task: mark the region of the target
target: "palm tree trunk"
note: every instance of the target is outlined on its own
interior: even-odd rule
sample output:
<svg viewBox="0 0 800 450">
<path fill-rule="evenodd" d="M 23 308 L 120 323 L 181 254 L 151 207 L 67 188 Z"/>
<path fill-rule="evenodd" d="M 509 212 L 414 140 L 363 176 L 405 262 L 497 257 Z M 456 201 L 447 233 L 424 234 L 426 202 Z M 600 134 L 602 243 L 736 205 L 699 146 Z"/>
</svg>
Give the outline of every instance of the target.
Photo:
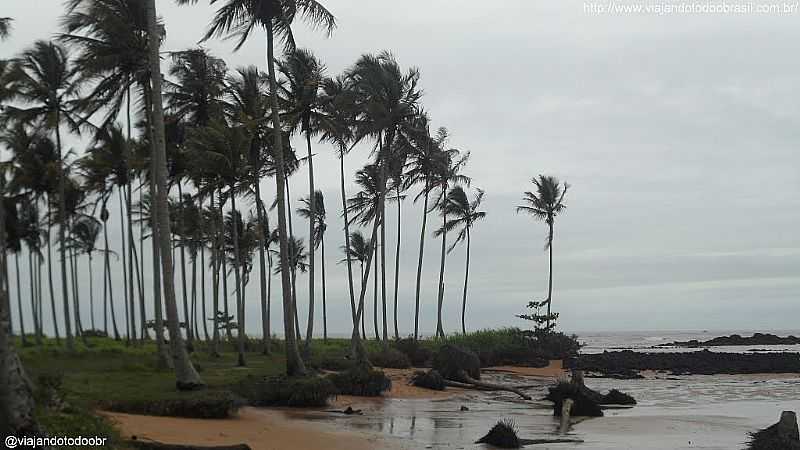
<svg viewBox="0 0 800 450">
<path fill-rule="evenodd" d="M 552 220 L 549 226 L 549 240 L 548 244 L 549 250 L 549 269 L 548 286 L 547 309 L 547 313 L 549 318 L 551 312 L 552 295 L 553 275 L 553 232 L 554 232 Z M 551 321 L 548 319 L 547 324 L 549 330 Z"/>
<path fill-rule="evenodd" d="M 220 197 L 219 214 L 219 218 L 221 227 L 219 237 L 219 254 L 221 263 L 221 267 L 223 290 L 223 306 L 226 323 L 226 336 L 229 341 L 233 339 L 229 321 L 228 288 L 228 274 L 226 261 L 227 257 L 224 244 L 224 214 L 223 209 L 224 207 L 222 189 L 220 186 L 219 193 Z"/>
<path fill-rule="evenodd" d="M 191 297 L 191 306 L 192 324 L 192 328 L 198 333 L 197 320 L 197 288 L 196 290 L 197 282 L 197 256 L 196 251 L 194 255 L 190 255 L 191 265 Z"/>
<path fill-rule="evenodd" d="M 142 289 L 142 276 L 139 269 L 139 260 L 138 251 L 134 243 L 132 241 L 130 256 L 130 267 L 135 268 L 136 286 L 139 294 L 140 320 L 140 328 L 139 326 L 141 340 L 144 340 L 149 338 L 146 325 L 146 314 Z M 133 239 L 133 227 L 129 228 L 129 233 L 131 234 L 130 239 Z M 144 257 L 142 253 L 142 261 Z M 135 300 L 132 296 L 131 300 Z"/>
<path fill-rule="evenodd" d="M 309 182 L 309 206 L 311 214 L 309 218 L 309 249 L 308 253 L 309 263 L 309 304 L 308 319 L 306 337 L 306 352 L 310 347 L 311 340 L 313 333 L 314 324 L 315 288 L 315 235 L 314 237 L 316 218 L 314 175 L 313 166 L 313 159 L 311 142 L 310 129 L 306 128 L 306 134 L 308 164 Z"/>
<path fill-rule="evenodd" d="M 244 308 L 242 292 L 243 288 L 241 283 L 240 264 L 241 259 L 239 245 L 239 218 L 237 213 L 236 202 L 235 188 L 232 184 L 230 187 L 230 194 L 233 216 L 234 220 L 232 233 L 233 237 L 234 257 L 234 262 L 235 288 L 237 304 L 237 318 L 238 326 L 237 328 L 238 360 L 237 364 L 240 368 L 246 366 L 244 342 L 245 332 Z"/>
<path fill-rule="evenodd" d="M 400 254 L 401 240 L 401 195 L 399 184 L 396 189 L 397 199 L 397 238 L 395 258 L 394 296 L 394 331 L 395 339 L 399 341 L 398 320 L 398 299 L 399 277 Z"/>
<path fill-rule="evenodd" d="M 441 252 L 438 298 L 437 317 L 437 329 L 436 333 L 437 337 L 444 337 L 445 335 L 443 330 L 442 317 L 442 312 L 444 293 L 445 288 L 444 283 L 445 264 L 446 256 L 446 239 L 447 233 L 443 226 Z M 443 213 L 443 225 L 447 223 L 447 217 L 446 213 Z M 446 192 L 446 187 L 443 188 L 442 198 L 445 198 Z"/>
<path fill-rule="evenodd" d="M 423 260 L 425 236 L 428 212 L 429 188 L 429 182 L 426 178 L 425 186 L 423 212 L 422 224 L 420 236 L 420 241 L 418 262 L 416 280 L 415 309 L 414 336 L 415 342 L 419 337 L 419 322 L 420 300 L 421 274 L 422 275 Z"/>
<path fill-rule="evenodd" d="M 89 270 L 88 276 L 89 280 L 89 286 L 90 308 L 90 312 L 91 326 L 93 331 L 97 330 L 95 323 L 94 305 L 93 286 L 93 258 L 91 253 L 88 254 Z"/>
<path fill-rule="evenodd" d="M 323 339 L 326 343 L 328 338 L 327 331 L 327 317 L 326 294 L 326 280 L 325 257 L 325 247 L 324 234 L 322 234 L 321 239 L 321 263 L 322 269 L 321 273 L 322 277 L 322 295 L 323 317 Z"/>
<path fill-rule="evenodd" d="M 176 299 L 173 281 L 173 263 L 170 251 L 170 223 L 167 197 L 165 141 L 165 133 L 162 100 L 162 88 L 159 51 L 159 40 L 148 39 L 149 61 L 151 68 L 153 124 L 156 148 L 157 169 L 155 175 L 156 179 L 157 197 L 155 202 L 158 221 L 162 275 L 166 310 L 176 377 L 176 385 L 179 390 L 192 389 L 203 386 L 204 384 L 188 356 L 178 325 L 178 316 Z M 155 0 L 148 0 L 146 4 L 147 8 L 147 30 L 149 36 L 158 36 L 158 30 Z"/>
<path fill-rule="evenodd" d="M 364 305 L 367 283 L 366 281 L 369 277 L 374 252 L 378 234 L 378 221 L 377 218 L 374 222 L 370 240 L 371 244 L 367 257 L 366 264 L 366 270 L 362 277 L 362 288 L 359 297 L 359 304 L 356 315 L 356 319 L 351 338 L 351 357 L 356 364 L 369 366 L 370 365 L 367 353 L 362 341 L 358 333 L 358 323 L 362 318 L 364 311 Z"/>
<path fill-rule="evenodd" d="M 378 294 L 379 290 L 377 268 L 380 262 L 378 250 L 378 244 L 374 248 L 374 262 L 376 269 L 374 279 L 373 295 L 374 299 L 373 309 L 373 313 L 375 337 L 376 341 L 380 341 L 380 337 L 378 323 L 378 312 L 379 308 L 378 299 Z"/>
<path fill-rule="evenodd" d="M 61 273 L 62 295 L 64 310 L 66 341 L 68 350 L 74 351 L 74 342 L 72 332 L 71 321 L 69 316 L 70 312 L 67 273 L 66 240 L 66 184 L 60 128 L 60 112 L 56 108 L 55 127 L 59 166 L 59 239 L 61 259 Z"/>
<path fill-rule="evenodd" d="M 110 254 L 106 220 L 103 223 L 103 229 L 105 249 L 104 254 L 104 264 L 105 268 L 104 279 L 104 286 L 107 282 L 108 290 L 108 303 L 112 322 L 112 326 L 115 340 L 120 340 L 120 336 L 117 325 L 115 314 L 113 290 L 113 284 L 111 279 L 110 258 Z M 107 316 L 106 319 L 105 317 L 107 330 Z M 104 298 L 105 296 L 105 287 L 104 289 Z"/>
<path fill-rule="evenodd" d="M 133 319 L 131 317 L 132 313 L 129 310 L 127 267 L 127 255 L 125 241 L 125 237 L 126 235 L 124 226 L 125 218 L 123 207 L 124 203 L 122 187 L 118 187 L 118 192 L 120 221 L 121 219 L 120 226 L 121 235 L 123 240 L 122 247 L 123 280 L 124 284 L 123 288 L 125 311 L 126 333 L 126 345 L 131 343 L 131 323 Z"/>
<path fill-rule="evenodd" d="M 52 260 L 51 241 L 52 241 L 50 233 L 52 226 L 51 218 L 52 216 L 50 196 L 48 195 L 46 202 L 48 212 L 47 215 L 47 235 L 46 239 L 47 251 L 48 281 L 50 299 L 54 330 L 57 342 L 60 346 L 60 336 L 57 317 L 52 268 Z"/>
<path fill-rule="evenodd" d="M 182 184 L 179 179 L 177 183 L 179 200 L 178 205 L 179 210 L 178 212 L 177 225 L 179 228 L 181 264 L 181 273 L 182 295 L 184 315 L 186 326 L 187 345 L 191 348 L 193 345 L 193 336 L 192 323 L 189 308 L 187 294 L 186 266 L 185 249 L 183 223 L 183 201 Z"/>
<path fill-rule="evenodd" d="M 209 342 L 210 338 L 208 331 L 206 313 L 207 315 L 206 294 L 205 262 L 205 245 L 203 242 L 200 247 L 200 265 L 201 287 L 201 312 L 200 317 L 203 327 L 205 343 Z"/>
<path fill-rule="evenodd" d="M 219 288 L 220 276 L 219 271 L 220 251 L 219 247 L 220 235 L 220 230 L 215 227 L 215 234 L 212 241 L 212 269 L 213 273 L 212 278 L 212 305 L 213 309 L 212 320 L 212 342 L 210 348 L 210 352 L 212 356 L 218 357 L 219 353 L 218 349 L 220 340 L 219 331 L 218 315 L 219 311 Z M 215 198 L 213 189 L 210 195 L 210 205 L 211 211 L 216 211 L 215 206 Z"/>
<path fill-rule="evenodd" d="M 469 272 L 470 256 L 470 247 L 471 243 L 470 238 L 470 233 L 469 226 L 467 226 L 466 233 L 467 238 L 466 253 L 465 275 L 464 282 L 462 302 L 462 313 L 461 315 L 462 333 L 466 335 L 465 320 L 465 315 L 467 295 L 468 285 Z"/>
<path fill-rule="evenodd" d="M 381 285 L 382 307 L 382 313 L 383 335 L 382 335 L 384 343 L 388 343 L 388 332 L 387 309 L 386 280 L 386 255 L 385 250 L 386 246 L 385 241 L 385 232 L 386 222 L 384 219 L 385 209 L 381 211 L 381 239 L 380 248 L 381 270 Z"/>
<path fill-rule="evenodd" d="M 365 315 L 362 313 L 360 323 L 361 321 L 361 338 L 366 340 L 365 323 Z M 360 281 L 361 279 L 361 290 L 365 289 L 365 283 L 369 281 L 364 279 L 364 272 L 363 261 L 360 265 L 361 271 L 360 269 L 361 276 Z M 359 326 L 357 322 L 353 325 L 356 327 Z"/>
<path fill-rule="evenodd" d="M 264 326 L 266 330 L 266 335 L 269 336 L 265 342 L 266 345 L 270 345 L 265 350 L 269 355 L 271 352 L 271 290 L 273 265 L 272 256 L 267 251 L 267 261 L 268 265 L 267 270 L 267 290 L 266 313 L 265 325 Z M 268 216 L 264 215 L 266 219 L 265 223 L 268 223 Z M 269 229 L 268 225 L 266 229 Z"/>
<path fill-rule="evenodd" d="M 344 152 L 344 146 L 340 150 L 340 184 L 344 223 L 345 245 L 346 250 L 350 248 L 350 238 L 348 212 L 347 203 L 346 205 L 347 198 L 345 186 Z M 356 312 L 353 281 L 352 266 L 351 258 L 347 254 L 346 260 L 348 275 L 348 284 L 352 318 L 354 327 L 358 326 L 356 319 Z M 363 277 L 363 266 L 362 268 L 362 279 Z"/>
<path fill-rule="evenodd" d="M 37 306 L 37 298 L 35 288 L 35 280 L 34 282 L 35 273 L 33 269 L 32 255 L 29 252 L 28 266 L 30 286 L 32 288 L 30 298 L 31 302 L 35 340 L 38 345 L 41 345 L 41 328 L 42 324 L 39 318 L 39 309 Z M 15 252 L 15 263 L 18 301 L 21 336 L 23 336 L 23 345 L 25 342 L 24 321 L 21 299 L 21 290 L 19 270 L 19 257 L 18 252 Z"/>
<path fill-rule="evenodd" d="M 38 250 L 36 253 L 36 264 L 37 292 L 39 319 L 39 334 L 37 342 L 41 343 L 41 341 L 44 336 L 43 328 L 44 324 L 44 310 L 42 282 L 42 273 L 43 257 Z"/>
<path fill-rule="evenodd" d="M 25 333 L 23 312 L 22 305 L 21 284 L 20 280 L 19 257 L 19 252 L 15 252 L 15 267 L 17 298 L 21 341 L 23 346 L 27 346 L 27 338 Z M 10 300 L 9 303 L 8 309 L 9 313 L 9 331 L 11 328 L 11 320 L 10 311 L 11 313 Z M 29 267 L 30 269 L 30 262 Z"/>
<path fill-rule="evenodd" d="M 135 342 L 137 339 L 135 306 L 136 306 L 134 269 L 137 265 L 134 259 L 135 248 L 134 241 L 132 221 L 132 200 L 131 183 L 129 179 L 125 188 L 126 210 L 128 253 L 128 275 L 129 283 L 128 288 L 130 305 L 132 338 Z"/>
<path fill-rule="evenodd" d="M 80 298 L 79 293 L 80 291 L 78 275 L 79 271 L 78 262 L 78 258 L 74 248 L 71 252 L 71 263 L 73 267 L 73 271 L 74 299 L 76 331 L 76 335 L 80 336 L 84 345 L 88 346 L 88 341 L 83 331 L 80 306 Z"/>
<path fill-rule="evenodd" d="M 142 313 L 141 316 L 141 333 L 144 338 L 149 339 L 149 334 L 147 330 L 146 305 L 144 276 L 145 270 L 145 258 L 144 254 L 145 250 L 144 241 L 144 231 L 145 225 L 142 217 L 140 217 L 139 225 L 139 247 L 141 250 L 141 258 L 139 258 L 139 271 L 137 274 L 137 278 L 139 281 L 140 307 Z M 144 178 L 143 175 L 140 179 L 139 192 L 139 201 L 140 209 L 143 202 Z M 142 215 L 140 211 L 140 216 Z"/>
<path fill-rule="evenodd" d="M 296 271 L 297 267 L 293 264 L 290 264 L 291 269 L 292 299 L 294 312 L 294 316 L 296 336 L 296 340 L 300 343 L 302 339 L 301 336 L 301 329 L 299 323 L 299 317 L 297 303 L 296 276 Z M 288 176 L 285 179 L 286 195 L 288 226 L 289 237 L 294 237 L 292 225 L 292 213 L 290 188 Z"/>
<path fill-rule="evenodd" d="M 273 26 L 269 21 L 267 28 L 267 61 L 270 85 L 271 115 L 273 125 L 275 156 L 277 168 L 276 173 L 276 178 L 278 206 L 278 225 L 280 245 L 280 259 L 282 288 L 287 365 L 287 374 L 291 376 L 296 375 L 304 375 L 306 371 L 304 363 L 300 357 L 298 347 L 295 338 L 296 332 L 292 318 L 295 310 L 291 294 L 290 270 L 288 258 L 288 240 L 286 224 L 287 211 L 286 213 L 284 185 L 285 171 L 283 153 L 282 132 L 280 124 L 277 85 L 275 73 L 273 49 L 274 45 Z"/>
<path fill-rule="evenodd" d="M 260 181 L 257 176 L 253 182 L 255 188 L 257 220 L 261 230 L 259 246 L 259 275 L 261 308 L 262 320 L 262 334 L 263 354 L 270 354 L 270 332 L 269 315 L 267 277 L 268 277 L 265 258 L 265 246 L 269 239 L 268 217 L 264 213 L 260 187 Z"/>
</svg>

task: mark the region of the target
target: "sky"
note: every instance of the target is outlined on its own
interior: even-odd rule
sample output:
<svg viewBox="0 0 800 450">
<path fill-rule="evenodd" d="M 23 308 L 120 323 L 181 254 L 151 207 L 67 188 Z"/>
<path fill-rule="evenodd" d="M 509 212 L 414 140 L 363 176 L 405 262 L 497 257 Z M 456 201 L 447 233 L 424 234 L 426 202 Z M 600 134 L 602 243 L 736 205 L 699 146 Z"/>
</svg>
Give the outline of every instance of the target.
<svg viewBox="0 0 800 450">
<path fill-rule="evenodd" d="M 472 153 L 465 172 L 485 194 L 486 219 L 473 229 L 467 316 L 468 329 L 530 325 L 514 316 L 526 312 L 527 301 L 546 297 L 548 260 L 543 248 L 547 227 L 515 212 L 523 192 L 532 189 L 531 178 L 539 174 L 553 175 L 571 185 L 565 201 L 568 207 L 555 224 L 553 309 L 561 314 L 559 327 L 571 332 L 610 330 L 796 329 L 800 298 L 800 88 L 797 83 L 800 16 L 795 3 L 774 2 L 789 12 L 745 13 L 676 12 L 671 14 L 600 12 L 584 1 L 505 0 L 497 2 L 435 0 L 369 1 L 329 0 L 323 3 L 337 16 L 338 27 L 330 39 L 298 22 L 294 29 L 298 46 L 311 48 L 333 76 L 345 70 L 362 54 L 390 50 L 404 68 L 420 68 L 424 105 L 435 125 L 449 128 L 451 146 Z M 351 328 L 344 265 L 340 264 L 342 244 L 337 160 L 330 145 L 314 144 L 316 185 L 324 191 L 330 218 L 326 246 L 328 329 L 331 334 L 347 334 Z M 51 39 L 59 30 L 60 0 L 3 0 L 0 15 L 15 18 L 11 39 L 0 43 L 0 57 L 11 57 L 36 39 Z M 400 334 L 412 333 L 415 272 L 421 221 L 421 205 L 409 199 L 402 203 L 401 265 L 398 295 Z M 164 52 L 196 47 L 215 9 L 202 0 L 195 7 L 179 7 L 166 0 L 157 0 L 168 31 Z M 424 335 L 435 332 L 440 241 L 429 233 L 426 240 L 420 329 Z M 459 245 L 447 257 L 444 321 L 447 332 L 459 330 L 465 247 Z M 252 64 L 266 70 L 264 33 L 257 33 L 235 54 L 233 41 L 213 40 L 202 44 L 234 68 Z M 260 330 L 258 274 L 254 272 L 246 292 L 247 328 Z M 309 191 L 305 167 L 291 181 L 291 198 L 295 202 Z M 367 160 L 369 143 L 358 147 L 345 161 L 350 174 Z M 103 279 L 99 263 L 93 271 L 81 270 L 83 292 L 93 275 L 97 304 Z M 396 211 L 392 211 L 387 230 L 387 261 L 394 262 Z M 308 278 L 298 276 L 301 325 L 305 331 Z M 279 277 L 273 278 L 273 330 L 280 330 Z M 394 266 L 387 266 L 388 300 L 393 300 Z M 674 1 L 642 3 L 620 1 L 611 5 L 681 5 Z M 296 233 L 306 238 L 307 226 L 294 217 Z M 262 189 L 272 197 L 275 188 L 273 180 L 263 180 Z M 69 143 L 79 154 L 86 142 L 70 137 Z M 111 229 L 112 246 L 119 246 L 118 222 Z M 372 327 L 371 294 L 368 290 L 367 329 Z M 726 2 L 756 9 L 770 3 Z M 428 224 L 434 227 L 442 220 L 431 214 Z M 88 312 L 84 306 L 84 328 L 88 328 Z M 319 304 L 315 322 L 321 323 Z M 120 286 L 122 274 L 113 274 Z"/>
</svg>

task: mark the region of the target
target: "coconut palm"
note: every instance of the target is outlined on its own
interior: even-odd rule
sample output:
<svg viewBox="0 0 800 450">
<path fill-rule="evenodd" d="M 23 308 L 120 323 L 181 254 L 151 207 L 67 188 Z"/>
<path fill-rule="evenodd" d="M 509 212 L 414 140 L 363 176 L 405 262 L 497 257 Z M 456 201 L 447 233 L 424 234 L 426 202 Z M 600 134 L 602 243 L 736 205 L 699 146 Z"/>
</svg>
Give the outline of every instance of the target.
<svg viewBox="0 0 800 450">
<path fill-rule="evenodd" d="M 435 176 L 434 187 L 440 190 L 440 196 L 435 202 L 442 213 L 442 224 L 444 228 L 442 233 L 440 234 L 442 243 L 440 257 L 440 266 L 438 290 L 437 315 L 437 328 L 436 335 L 440 337 L 444 337 L 444 332 L 442 322 L 442 311 L 445 287 L 444 281 L 446 257 L 447 230 L 444 226 L 448 220 L 447 210 L 443 208 L 447 197 L 447 193 L 450 186 L 457 183 L 469 186 L 471 179 L 460 173 L 463 168 L 466 164 L 469 158 L 469 152 L 462 154 L 458 149 L 447 149 L 442 156 L 443 160 L 439 166 L 439 171 Z"/>
<path fill-rule="evenodd" d="M 59 239 L 61 250 L 61 276 L 67 340 L 67 347 L 73 350 L 72 325 L 69 319 L 69 298 L 67 278 L 66 237 L 66 186 L 61 134 L 61 124 L 67 124 L 74 132 L 78 130 L 78 120 L 74 113 L 80 86 L 79 80 L 65 48 L 51 42 L 38 41 L 19 57 L 11 75 L 11 84 L 12 98 L 23 106 L 5 106 L 5 115 L 13 121 L 54 132 L 59 162 L 58 178 L 59 226 Z"/>
<path fill-rule="evenodd" d="M 315 245 L 311 252 L 310 262 L 314 261 L 313 254 L 316 249 L 321 249 L 322 275 L 323 328 L 323 337 L 327 342 L 327 320 L 326 297 L 325 274 L 325 255 L 324 236 L 327 228 L 326 219 L 326 213 L 323 192 L 316 189 L 313 202 L 308 197 L 301 199 L 302 207 L 297 210 L 298 214 L 302 217 L 311 221 L 314 225 L 312 231 L 313 241 Z M 307 347 L 311 339 L 312 335 L 312 327 L 309 327 L 306 342 Z M 312 319 L 313 303 L 309 312 L 309 323 Z M 309 264 L 309 277 L 312 273 L 311 268 L 312 264 Z"/>
<path fill-rule="evenodd" d="M 89 216 L 80 216 L 73 222 L 71 230 L 70 246 L 80 254 L 84 254 L 88 256 L 89 272 L 89 281 L 90 285 L 89 289 L 90 303 L 90 317 L 92 329 L 96 330 L 94 310 L 93 269 L 93 256 L 96 251 L 107 251 L 97 248 L 97 243 L 102 227 L 100 221 L 93 217 Z"/>
<path fill-rule="evenodd" d="M 368 137 L 376 138 L 378 151 L 377 161 L 380 168 L 380 204 L 378 208 L 381 218 L 380 222 L 381 262 L 381 283 L 384 314 L 383 339 L 388 340 L 388 326 L 386 316 L 385 231 L 385 210 L 386 190 L 390 167 L 391 156 L 396 149 L 393 145 L 395 138 L 402 127 L 416 116 L 421 92 L 418 86 L 420 73 L 415 67 L 404 73 L 394 57 L 388 51 L 378 55 L 364 54 L 348 72 L 352 78 L 360 113 L 356 123 L 356 134 L 358 140 Z"/>
<path fill-rule="evenodd" d="M 552 291 L 553 279 L 553 243 L 555 218 L 562 213 L 566 206 L 564 198 L 570 186 L 567 182 L 562 183 L 556 178 L 552 176 L 539 175 L 530 181 L 536 186 L 536 192 L 526 191 L 523 195 L 523 205 L 516 206 L 517 213 L 524 213 L 532 216 L 535 220 L 544 222 L 548 228 L 548 232 L 544 249 L 549 251 L 549 268 L 547 306 L 547 317 L 551 316 Z"/>
<path fill-rule="evenodd" d="M 155 206 L 161 263 L 164 297 L 172 354 L 176 375 L 176 385 L 178 389 L 194 389 L 205 385 L 189 359 L 179 328 L 177 306 L 173 278 L 174 271 L 170 240 L 170 224 L 167 197 L 167 174 L 164 114 L 162 100 L 162 82 L 160 69 L 159 42 L 154 39 L 148 39 L 148 58 L 152 88 L 150 105 L 152 109 L 153 160 L 155 161 L 155 185 L 156 197 Z M 158 34 L 156 5 L 154 0 L 145 0 L 148 36 L 154 36 Z"/>
<path fill-rule="evenodd" d="M 236 51 L 240 48 L 257 27 L 265 30 L 267 35 L 267 62 L 269 78 L 273 135 L 273 148 L 283 149 L 283 140 L 281 123 L 279 115 L 278 89 L 275 72 L 274 48 L 276 39 L 283 42 L 287 51 L 296 47 L 292 29 L 293 20 L 298 17 L 304 20 L 313 27 L 322 27 L 329 35 L 336 25 L 334 16 L 320 3 L 315 0 L 210 0 L 211 4 L 225 2 L 217 11 L 204 39 L 208 39 L 214 36 L 229 36 L 237 38 Z M 291 298 L 289 264 L 284 258 L 288 254 L 287 213 L 285 205 L 286 197 L 284 190 L 285 178 L 283 156 L 281 152 L 276 152 L 276 182 L 278 202 L 278 225 L 281 253 L 281 265 L 286 269 L 281 272 L 284 309 L 284 322 L 287 351 L 287 374 L 292 375 L 300 375 L 305 373 L 305 368 L 298 351 L 292 317 L 295 309 Z M 197 0 L 178 0 L 178 4 L 196 3 Z"/>
<path fill-rule="evenodd" d="M 470 232 L 474 224 L 485 217 L 486 213 L 478 210 L 484 197 L 484 191 L 477 189 L 477 194 L 471 201 L 467 198 L 467 194 L 461 186 L 457 185 L 449 191 L 442 207 L 443 213 L 450 217 L 436 232 L 437 236 L 447 232 L 452 232 L 458 229 L 459 233 L 449 248 L 448 253 L 452 251 L 459 242 L 466 241 L 466 257 L 465 274 L 462 301 L 462 333 L 466 335 L 465 322 L 465 315 L 469 272 L 471 237 Z"/>
</svg>

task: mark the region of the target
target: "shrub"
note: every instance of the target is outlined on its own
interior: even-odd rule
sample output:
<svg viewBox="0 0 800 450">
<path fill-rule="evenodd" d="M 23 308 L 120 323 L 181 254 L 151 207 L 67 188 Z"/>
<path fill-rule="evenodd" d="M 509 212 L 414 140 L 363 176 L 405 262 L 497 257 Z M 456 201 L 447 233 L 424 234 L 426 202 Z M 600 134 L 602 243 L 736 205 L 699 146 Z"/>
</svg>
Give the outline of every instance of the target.
<svg viewBox="0 0 800 450">
<path fill-rule="evenodd" d="M 282 376 L 263 378 L 251 376 L 239 382 L 235 390 L 250 406 L 283 406 L 296 407 L 323 406 L 327 405 L 329 399 L 336 395 L 336 389 L 329 379 L 325 377 L 312 376 L 299 378 Z"/>
<path fill-rule="evenodd" d="M 349 395 L 371 397 L 379 396 L 385 391 L 391 389 L 391 380 L 381 371 L 363 366 L 355 366 L 345 371 L 329 375 L 328 377 L 340 394 Z"/>
<path fill-rule="evenodd" d="M 433 352 L 419 342 L 410 337 L 394 341 L 392 346 L 404 354 L 409 358 L 410 364 L 414 367 L 428 367 L 433 356 Z"/>
<path fill-rule="evenodd" d="M 101 330 L 93 329 L 87 329 L 89 330 L 84 330 L 81 332 L 84 337 L 91 338 L 104 338 L 108 337 L 107 333 Z"/>
<path fill-rule="evenodd" d="M 561 332 L 538 330 L 532 331 L 525 331 L 521 333 L 530 341 L 529 345 L 533 348 L 536 355 L 542 358 L 551 359 L 565 359 L 577 356 L 581 346 L 576 335 L 567 335 Z"/>
<path fill-rule="evenodd" d="M 339 357 L 331 355 L 326 355 L 316 361 L 312 361 L 310 365 L 317 369 L 321 369 L 333 371 L 342 371 L 351 368 L 353 364 L 352 361 L 344 357 Z"/>
<path fill-rule="evenodd" d="M 608 394 L 604 395 L 601 400 L 600 404 L 607 405 L 636 405 L 637 403 L 635 399 L 630 395 L 622 392 L 616 389 L 611 389 Z"/>
<path fill-rule="evenodd" d="M 101 408 L 116 412 L 147 415 L 210 419 L 228 418 L 235 414 L 242 402 L 229 391 L 205 391 L 181 398 L 154 400 L 121 400 L 100 402 Z"/>
<path fill-rule="evenodd" d="M 522 446 L 520 441 L 517 435 L 514 422 L 510 420 L 503 420 L 496 423 L 486 435 L 479 439 L 476 443 L 485 443 L 500 448 L 521 448 Z"/>
<path fill-rule="evenodd" d="M 445 381 L 439 372 L 434 369 L 427 371 L 416 371 L 411 380 L 411 384 L 418 387 L 436 390 L 445 390 Z"/>
<path fill-rule="evenodd" d="M 387 368 L 403 369 L 406 368 L 411 367 L 411 362 L 408 356 L 395 348 L 388 347 L 380 351 L 369 354 L 369 359 L 372 364 L 378 367 Z"/>
<path fill-rule="evenodd" d="M 465 374 L 472 378 L 476 379 L 480 379 L 480 361 L 476 354 L 469 350 L 452 345 L 446 344 L 439 349 L 434 358 L 432 367 L 436 370 L 446 379 L 457 381 L 466 381 L 462 375 Z"/>
</svg>

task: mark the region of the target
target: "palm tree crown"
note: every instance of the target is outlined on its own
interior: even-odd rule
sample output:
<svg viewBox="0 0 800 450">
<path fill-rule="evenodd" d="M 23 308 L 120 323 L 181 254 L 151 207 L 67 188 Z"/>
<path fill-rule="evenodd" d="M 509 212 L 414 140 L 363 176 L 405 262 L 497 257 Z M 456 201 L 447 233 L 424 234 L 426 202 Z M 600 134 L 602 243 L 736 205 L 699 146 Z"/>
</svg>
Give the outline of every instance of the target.
<svg viewBox="0 0 800 450">
<path fill-rule="evenodd" d="M 536 192 L 526 191 L 523 195 L 523 202 L 526 204 L 515 207 L 517 212 L 529 214 L 538 220 L 544 221 L 549 227 L 545 248 L 546 250 L 552 245 L 553 237 L 553 226 L 555 219 L 566 207 L 564 200 L 567 191 L 570 186 L 566 182 L 562 184 L 558 179 L 552 176 L 539 175 L 531 180 L 536 187 Z"/>
</svg>

